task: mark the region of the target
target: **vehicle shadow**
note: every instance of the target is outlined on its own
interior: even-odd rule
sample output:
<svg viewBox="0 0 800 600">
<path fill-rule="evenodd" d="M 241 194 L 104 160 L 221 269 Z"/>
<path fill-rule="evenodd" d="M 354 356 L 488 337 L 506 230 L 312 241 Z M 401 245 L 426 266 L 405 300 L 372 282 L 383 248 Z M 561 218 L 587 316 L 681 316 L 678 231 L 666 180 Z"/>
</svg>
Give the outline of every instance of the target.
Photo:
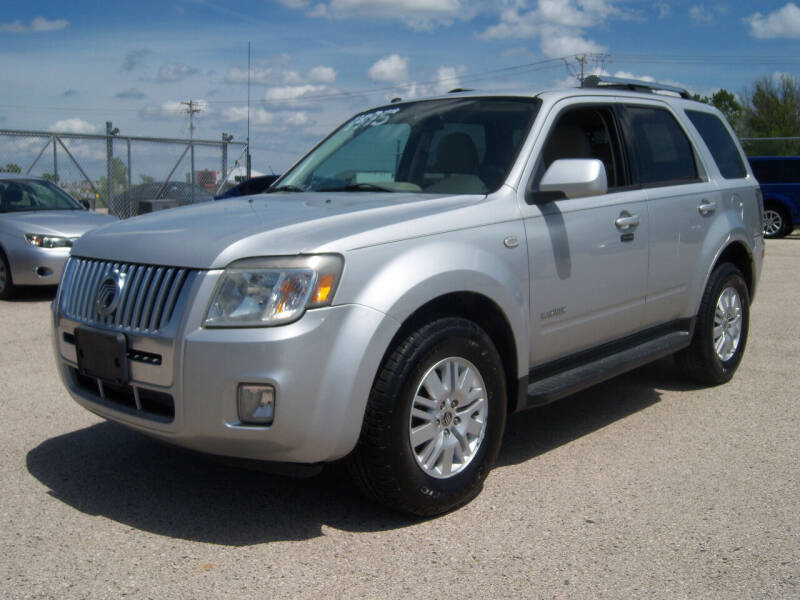
<svg viewBox="0 0 800 600">
<path fill-rule="evenodd" d="M 4 301 L 13 303 L 22 302 L 28 302 L 51 301 L 55 298 L 57 290 L 57 286 L 17 286 L 14 291 L 13 297 Z"/>
<path fill-rule="evenodd" d="M 341 463 L 329 466 L 318 476 L 307 479 L 295 479 L 229 466 L 159 443 L 107 421 L 45 441 L 27 453 L 27 470 L 49 489 L 50 495 L 86 514 L 103 516 L 134 528 L 166 536 L 221 545 L 243 546 L 283 540 L 296 541 L 321 536 L 323 525 L 354 532 L 391 530 L 414 525 L 421 520 L 391 512 L 364 499 L 355 489 Z M 658 362 L 554 404 L 510 417 L 498 466 L 521 463 L 570 442 L 660 401 L 655 386 L 668 374 L 669 364 Z"/>
<path fill-rule="evenodd" d="M 514 414 L 509 417 L 497 466 L 508 466 L 529 460 L 660 402 L 659 389 L 674 391 L 690 391 L 699 387 L 684 380 L 670 356 L 548 405 Z"/>
</svg>

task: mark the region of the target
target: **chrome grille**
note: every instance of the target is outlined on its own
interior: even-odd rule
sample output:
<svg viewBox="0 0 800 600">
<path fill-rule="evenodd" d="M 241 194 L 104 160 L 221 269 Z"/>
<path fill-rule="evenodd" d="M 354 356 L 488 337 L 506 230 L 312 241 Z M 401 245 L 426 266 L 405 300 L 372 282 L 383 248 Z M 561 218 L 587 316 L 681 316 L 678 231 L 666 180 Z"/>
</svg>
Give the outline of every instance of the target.
<svg viewBox="0 0 800 600">
<path fill-rule="evenodd" d="M 196 271 L 184 268 L 135 264 L 71 257 L 62 277 L 61 306 L 62 314 L 68 318 L 82 322 L 122 329 L 150 333 L 156 333 L 165 328 L 174 317 L 181 293 L 195 276 Z M 118 306 L 110 315 L 102 316 L 97 312 L 96 303 L 100 286 L 113 270 L 118 272 L 125 280 Z"/>
</svg>

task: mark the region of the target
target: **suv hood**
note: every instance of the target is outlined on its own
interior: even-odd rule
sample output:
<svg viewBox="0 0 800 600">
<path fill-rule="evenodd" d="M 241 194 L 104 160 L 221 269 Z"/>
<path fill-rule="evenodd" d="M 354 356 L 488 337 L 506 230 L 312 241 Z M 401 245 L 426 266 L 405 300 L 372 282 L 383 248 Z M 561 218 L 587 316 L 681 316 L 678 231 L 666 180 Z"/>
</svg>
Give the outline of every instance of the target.
<svg viewBox="0 0 800 600">
<path fill-rule="evenodd" d="M 320 193 L 316 192 L 258 195 L 171 209 L 125 220 L 86 234 L 73 245 L 72 255 L 124 262 L 178 266 L 203 269 L 224 267 L 234 260 L 255 256 L 291 255 L 321 251 L 342 252 L 355 247 L 388 242 L 409 237 L 409 229 L 417 236 L 425 233 L 403 226 L 404 233 L 390 226 L 480 202 L 485 196 L 452 196 L 392 193 L 374 194 L 367 192 L 341 193 Z"/>
</svg>

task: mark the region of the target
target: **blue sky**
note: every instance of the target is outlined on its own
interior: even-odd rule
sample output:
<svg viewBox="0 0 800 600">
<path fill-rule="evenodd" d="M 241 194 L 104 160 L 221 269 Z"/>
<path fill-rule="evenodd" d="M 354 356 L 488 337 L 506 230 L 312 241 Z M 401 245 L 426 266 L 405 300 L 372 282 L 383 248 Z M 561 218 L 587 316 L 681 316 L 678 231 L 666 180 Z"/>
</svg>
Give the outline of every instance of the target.
<svg viewBox="0 0 800 600">
<path fill-rule="evenodd" d="M 538 89 L 571 83 L 576 62 L 569 55 L 590 54 L 589 69 L 674 83 L 705 95 L 723 87 L 738 93 L 760 76 L 782 73 L 797 75 L 800 64 L 800 2 L 775 1 L 503 0 L 282 0 L 251 2 L 232 0 L 139 0 L 135 2 L 6 0 L 0 21 L 0 128 L 102 132 L 108 119 L 124 134 L 188 137 L 188 117 L 180 111 L 180 101 L 196 99 L 204 109 L 196 117 L 196 137 L 218 139 L 224 130 L 240 141 L 246 138 L 247 42 L 252 43 L 251 130 L 254 169 L 282 171 L 337 124 L 355 112 L 395 97 L 422 97 L 460 86 L 478 89 Z M 0 149 L 0 164 L 13 161 L 6 146 Z"/>
</svg>

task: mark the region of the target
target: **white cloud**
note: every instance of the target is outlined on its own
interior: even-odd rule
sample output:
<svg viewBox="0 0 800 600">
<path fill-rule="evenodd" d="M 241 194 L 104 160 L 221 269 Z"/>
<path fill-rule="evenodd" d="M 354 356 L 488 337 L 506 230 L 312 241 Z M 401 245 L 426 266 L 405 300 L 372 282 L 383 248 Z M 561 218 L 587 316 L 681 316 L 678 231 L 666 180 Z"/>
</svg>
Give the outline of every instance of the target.
<svg viewBox="0 0 800 600">
<path fill-rule="evenodd" d="M 376 82 L 397 83 L 404 82 L 409 79 L 409 58 L 401 56 L 397 54 L 392 54 L 377 61 L 368 71 L 369 78 Z"/>
<path fill-rule="evenodd" d="M 273 68 L 256 67 L 251 70 L 251 83 L 260 84 L 267 84 L 274 83 Z M 226 83 L 247 83 L 248 79 L 247 69 L 242 69 L 235 67 L 228 71 L 225 77 Z"/>
<path fill-rule="evenodd" d="M 282 111 L 274 112 L 267 111 L 261 108 L 250 109 L 250 121 L 252 126 L 261 127 L 276 125 L 271 129 L 284 129 L 288 126 L 301 127 L 310 124 L 311 120 L 307 114 L 301 111 L 295 112 L 286 112 Z M 246 106 L 226 108 L 222 113 L 222 120 L 228 123 L 246 123 L 248 115 L 248 111 Z"/>
<path fill-rule="evenodd" d="M 308 84 L 297 86 L 287 86 L 273 87 L 266 90 L 265 97 L 266 100 L 275 102 L 282 101 L 295 100 L 309 94 L 317 93 L 324 90 L 326 86 L 320 86 Z"/>
<path fill-rule="evenodd" d="M 68 119 L 60 120 L 50 125 L 50 131 L 76 133 L 83 133 L 90 134 L 99 132 L 99 127 L 84 120 L 79 118 L 72 118 Z"/>
<path fill-rule="evenodd" d="M 182 113 L 187 108 L 178 101 L 168 101 L 158 105 L 147 105 L 139 113 L 142 118 L 149 119 L 159 119 L 163 120 L 168 119 L 174 119 Z"/>
<path fill-rule="evenodd" d="M 458 75 L 458 71 L 455 67 L 449 66 L 442 66 L 437 70 L 436 81 L 434 88 L 435 94 L 444 94 L 453 89 L 461 87 L 460 79 Z"/>
<path fill-rule="evenodd" d="M 668 3 L 664 2 L 654 2 L 653 6 L 658 12 L 658 19 L 664 19 L 670 16 L 672 11 L 671 7 Z"/>
<path fill-rule="evenodd" d="M 289 125 L 296 126 L 304 126 L 310 123 L 310 119 L 307 114 L 307 113 L 300 111 L 301 112 L 285 113 L 281 115 L 285 123 Z"/>
<path fill-rule="evenodd" d="M 225 109 L 222 113 L 222 117 L 225 122 L 232 123 L 246 123 L 248 115 L 248 110 L 246 106 L 241 107 L 232 107 Z M 275 114 L 259 108 L 260 109 L 251 109 L 250 114 L 250 120 L 252 125 L 267 125 L 273 123 L 275 119 Z"/>
<path fill-rule="evenodd" d="M 602 25 L 611 17 L 626 18 L 634 18 L 631 14 L 622 12 L 612 4 L 613 0 L 539 0 L 535 9 L 525 11 L 527 4 L 518 0 L 509 0 L 500 14 L 500 22 L 488 28 L 478 36 L 484 40 L 539 38 L 542 53 L 550 57 L 561 57 L 574 54 L 603 52 L 606 48 L 586 38 L 586 29 Z"/>
<path fill-rule="evenodd" d="M 551 57 L 564 57 L 573 55 L 601 53 L 607 48 L 598 44 L 591 40 L 586 39 L 577 33 L 569 30 L 562 30 L 558 28 L 544 28 L 545 33 L 541 36 L 540 45 L 541 49 L 544 54 Z"/>
<path fill-rule="evenodd" d="M 40 16 L 31 20 L 29 24 L 24 24 L 21 20 L 16 20 L 10 23 L 6 23 L 0 24 L 0 31 L 15 33 L 36 33 L 54 31 L 64 29 L 69 25 L 69 21 L 63 19 L 49 20 Z"/>
<path fill-rule="evenodd" d="M 333 68 L 326 66 L 315 66 L 309 73 L 309 79 L 317 83 L 333 83 L 336 79 L 337 73 Z"/>
<path fill-rule="evenodd" d="M 275 85 L 298 86 L 306 84 L 310 81 L 314 83 L 333 83 L 336 78 L 336 72 L 333 68 L 325 66 L 317 66 L 311 69 L 306 77 L 298 71 L 262 66 L 257 66 L 251 70 L 250 83 L 264 85 Z M 225 83 L 237 84 L 248 83 L 247 70 L 234 67 L 225 74 Z"/>
<path fill-rule="evenodd" d="M 701 4 L 690 7 L 689 14 L 692 21 L 698 24 L 708 24 L 714 22 L 714 16 L 713 12 Z"/>
<path fill-rule="evenodd" d="M 306 9 L 311 8 L 309 15 L 315 17 L 338 19 L 356 18 L 371 19 L 398 20 L 415 29 L 430 29 L 436 26 L 449 26 L 456 20 L 468 20 L 475 15 L 482 3 L 477 0 L 328 0 L 313 4 L 304 0 L 280 0 L 281 3 L 292 8 Z"/>
<path fill-rule="evenodd" d="M 196 68 L 184 64 L 176 63 L 164 64 L 159 70 L 157 81 L 162 83 L 173 82 L 179 82 L 199 72 Z"/>
<path fill-rule="evenodd" d="M 780 9 L 766 15 L 758 12 L 744 20 L 750 24 L 751 29 L 750 36 L 760 39 L 789 38 L 800 38 L 800 8 L 791 1 Z"/>
<path fill-rule="evenodd" d="M 280 78 L 280 83 L 288 85 L 297 85 L 305 83 L 305 78 L 296 71 L 288 71 L 288 70 L 281 73 Z"/>
</svg>

